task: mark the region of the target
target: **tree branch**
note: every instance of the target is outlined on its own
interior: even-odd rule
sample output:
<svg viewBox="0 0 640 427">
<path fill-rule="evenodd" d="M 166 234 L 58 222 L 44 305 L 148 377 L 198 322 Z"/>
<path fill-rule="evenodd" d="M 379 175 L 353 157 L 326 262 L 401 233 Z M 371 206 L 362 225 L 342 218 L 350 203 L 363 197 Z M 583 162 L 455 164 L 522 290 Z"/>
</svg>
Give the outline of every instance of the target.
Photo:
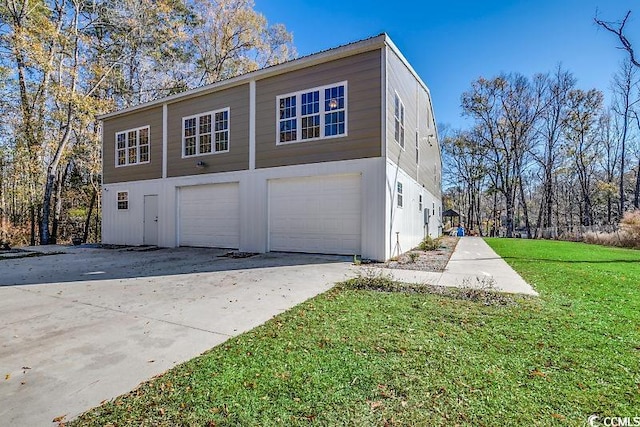
<svg viewBox="0 0 640 427">
<path fill-rule="evenodd" d="M 640 63 L 637 59 L 633 48 L 631 43 L 624 34 L 624 28 L 629 17 L 631 13 L 630 9 L 626 14 L 622 21 L 618 22 L 609 22 L 598 19 L 597 16 L 594 18 L 594 22 L 598 25 L 604 28 L 608 31 L 618 36 L 619 39 L 622 45 L 621 49 L 625 50 L 629 53 L 631 62 L 637 67 L 640 67 Z M 617 24 L 617 28 L 613 27 Z"/>
</svg>

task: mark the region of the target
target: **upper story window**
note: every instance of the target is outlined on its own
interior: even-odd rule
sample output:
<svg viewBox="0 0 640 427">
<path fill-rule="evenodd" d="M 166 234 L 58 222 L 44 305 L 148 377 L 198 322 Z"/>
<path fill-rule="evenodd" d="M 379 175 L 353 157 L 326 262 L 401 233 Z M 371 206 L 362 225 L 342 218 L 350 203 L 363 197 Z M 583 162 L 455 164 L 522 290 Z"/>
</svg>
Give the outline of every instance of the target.
<svg viewBox="0 0 640 427">
<path fill-rule="evenodd" d="M 276 143 L 280 144 L 345 136 L 347 132 L 347 81 L 306 90 L 277 97 L 276 102 L 278 127 Z"/>
<path fill-rule="evenodd" d="M 149 162 L 149 126 L 145 126 L 116 133 L 116 167 L 147 163 Z"/>
<path fill-rule="evenodd" d="M 398 182 L 397 185 L 397 206 L 400 208 L 404 207 L 403 206 L 403 184 L 400 182 Z"/>
<path fill-rule="evenodd" d="M 404 149 L 405 145 L 404 140 L 405 126 L 404 122 L 405 108 L 398 94 L 396 92 L 395 97 L 394 108 L 395 130 L 395 141 Z"/>
<path fill-rule="evenodd" d="M 417 164 L 419 164 L 419 133 L 420 132 L 416 131 L 415 142 L 415 159 Z"/>
<path fill-rule="evenodd" d="M 423 208 L 423 198 L 422 194 L 419 194 L 418 207 L 419 212 L 422 212 Z"/>
<path fill-rule="evenodd" d="M 230 108 L 223 109 L 183 118 L 183 136 L 182 147 L 183 157 L 195 156 L 229 151 L 229 124 Z"/>
</svg>

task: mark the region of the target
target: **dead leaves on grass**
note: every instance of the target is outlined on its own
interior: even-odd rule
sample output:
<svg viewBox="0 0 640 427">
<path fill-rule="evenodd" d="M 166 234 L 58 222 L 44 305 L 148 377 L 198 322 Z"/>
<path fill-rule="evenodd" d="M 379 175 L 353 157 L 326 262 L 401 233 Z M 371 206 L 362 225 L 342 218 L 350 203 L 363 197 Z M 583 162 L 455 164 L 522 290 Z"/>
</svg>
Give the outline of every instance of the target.
<svg viewBox="0 0 640 427">
<path fill-rule="evenodd" d="M 65 418 L 66 418 L 68 414 L 65 414 L 54 418 L 52 421 L 52 422 L 57 423 L 62 423 Z"/>
</svg>

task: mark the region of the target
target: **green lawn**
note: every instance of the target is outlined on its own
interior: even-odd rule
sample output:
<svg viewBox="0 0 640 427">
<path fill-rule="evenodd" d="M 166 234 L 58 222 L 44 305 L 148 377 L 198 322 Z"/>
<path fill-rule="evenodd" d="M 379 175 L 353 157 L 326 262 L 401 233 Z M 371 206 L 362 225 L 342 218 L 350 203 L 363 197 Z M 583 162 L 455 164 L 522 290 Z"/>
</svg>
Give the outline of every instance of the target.
<svg viewBox="0 0 640 427">
<path fill-rule="evenodd" d="M 640 416 L 640 252 L 563 242 L 493 239 L 487 241 L 542 294 L 539 298 L 517 298 L 509 305 L 491 305 L 444 296 L 354 290 L 346 286 L 331 290 L 214 349 L 140 386 L 134 391 L 85 414 L 70 425 L 197 425 L 475 425 L 585 425 L 588 416 Z"/>
</svg>

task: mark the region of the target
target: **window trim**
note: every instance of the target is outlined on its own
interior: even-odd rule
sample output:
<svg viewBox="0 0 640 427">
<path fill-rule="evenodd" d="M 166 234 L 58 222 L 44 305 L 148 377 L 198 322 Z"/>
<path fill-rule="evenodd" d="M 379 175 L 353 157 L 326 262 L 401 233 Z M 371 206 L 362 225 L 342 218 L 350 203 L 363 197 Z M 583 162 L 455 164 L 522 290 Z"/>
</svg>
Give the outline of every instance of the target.
<svg viewBox="0 0 640 427">
<path fill-rule="evenodd" d="M 396 190 L 396 205 L 399 209 L 404 207 L 404 194 L 403 183 L 399 181 L 397 181 Z"/>
<path fill-rule="evenodd" d="M 122 191 L 117 191 L 116 194 L 116 205 L 117 211 L 128 211 L 129 209 L 129 192 L 128 190 L 124 190 Z M 126 195 L 124 200 L 120 200 L 120 195 L 122 194 Z M 120 205 L 121 202 L 126 203 L 126 207 L 121 208 Z"/>
<path fill-rule="evenodd" d="M 406 109 L 401 97 L 399 95 L 397 91 L 394 91 L 395 96 L 394 97 L 394 139 L 396 143 L 400 146 L 403 151 L 405 151 L 405 138 L 406 128 L 405 123 Z M 395 130 L 396 126 L 399 122 L 401 133 L 400 140 L 396 139 Z M 396 111 L 396 100 L 399 102 L 401 115 L 402 115 L 402 120 L 397 116 Z"/>
<path fill-rule="evenodd" d="M 347 137 L 348 135 L 348 80 L 343 81 L 301 90 L 276 96 L 275 105 L 275 132 L 276 146 L 301 143 Z M 325 117 L 328 112 L 324 110 L 325 100 L 324 90 L 340 86 L 344 86 L 344 108 L 333 111 L 344 111 L 344 133 L 341 134 L 325 136 Z M 320 137 L 302 139 L 302 95 L 307 93 L 319 91 L 319 97 L 320 133 Z M 290 120 L 295 119 L 296 125 L 296 140 L 280 142 L 280 125 L 281 119 L 279 118 L 280 100 L 288 97 L 295 97 L 296 101 L 296 115 L 290 118 L 282 120 Z M 313 115 L 308 114 L 303 117 L 309 117 Z"/>
<path fill-rule="evenodd" d="M 186 159 L 218 154 L 229 153 L 231 140 L 231 122 L 230 107 L 225 107 L 220 109 L 204 112 L 193 115 L 182 117 L 181 136 L 181 158 Z M 227 134 L 227 150 L 215 151 L 215 136 L 216 132 L 215 127 L 215 114 L 227 111 L 227 126 L 226 130 Z M 211 120 L 210 124 L 211 128 L 210 134 L 211 138 L 211 152 L 204 153 L 200 153 L 199 134 L 199 118 L 207 115 L 211 116 Z M 185 125 L 186 121 L 192 119 L 196 119 L 196 131 L 195 135 L 196 141 L 196 154 L 185 155 Z"/>
<path fill-rule="evenodd" d="M 115 133 L 115 142 L 114 146 L 115 150 L 115 155 L 114 162 L 116 168 L 140 165 L 150 163 L 151 145 L 151 139 L 150 126 L 146 125 L 140 127 L 119 131 Z M 127 137 L 129 132 L 136 132 L 136 162 L 130 164 L 128 153 L 129 148 Z M 146 129 L 147 131 L 147 142 L 146 146 L 148 147 L 148 160 L 144 161 L 140 161 L 140 131 Z M 123 165 L 118 163 L 120 149 L 118 147 L 118 135 L 125 135 L 125 162 Z"/>
</svg>

